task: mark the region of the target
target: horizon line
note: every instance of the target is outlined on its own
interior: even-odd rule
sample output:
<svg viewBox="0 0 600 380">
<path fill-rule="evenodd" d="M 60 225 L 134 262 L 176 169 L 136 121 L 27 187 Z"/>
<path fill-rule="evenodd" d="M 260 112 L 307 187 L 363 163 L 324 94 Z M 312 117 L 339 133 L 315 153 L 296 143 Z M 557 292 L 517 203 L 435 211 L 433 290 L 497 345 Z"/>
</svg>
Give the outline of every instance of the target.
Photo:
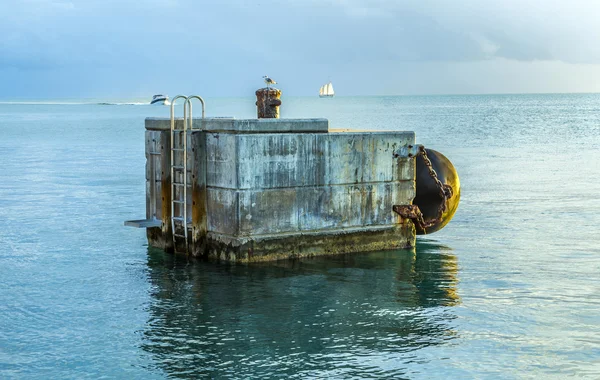
<svg viewBox="0 0 600 380">
<path fill-rule="evenodd" d="M 55 102 L 61 104 L 88 104 L 92 105 L 102 101 L 117 100 L 140 100 L 148 96 L 135 96 L 113 97 L 98 96 L 96 97 L 60 96 L 62 97 L 18 97 L 12 98 L 4 97 L 0 97 L 0 104 L 23 104 L 43 102 Z M 417 97 L 440 96 L 480 96 L 515 95 L 587 95 L 600 94 L 600 92 L 590 92 L 582 91 L 580 92 L 509 92 L 455 93 L 438 93 L 416 94 L 395 94 L 375 95 L 371 94 L 363 95 L 336 95 L 335 98 L 359 98 L 382 97 Z M 202 96 L 208 99 L 238 99 L 255 98 L 251 95 L 245 96 L 239 95 L 231 96 Z M 298 98 L 317 98 L 319 95 L 288 95 L 285 97 Z M 73 100 L 81 100 L 81 102 L 73 102 Z"/>
</svg>

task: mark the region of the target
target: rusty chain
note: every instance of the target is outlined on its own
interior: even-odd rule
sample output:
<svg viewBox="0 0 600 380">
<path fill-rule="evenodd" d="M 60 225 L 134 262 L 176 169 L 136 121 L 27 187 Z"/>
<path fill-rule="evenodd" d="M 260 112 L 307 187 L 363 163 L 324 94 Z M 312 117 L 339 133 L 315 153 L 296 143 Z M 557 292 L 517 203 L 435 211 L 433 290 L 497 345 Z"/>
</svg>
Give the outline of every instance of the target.
<svg viewBox="0 0 600 380">
<path fill-rule="evenodd" d="M 439 194 L 443 201 L 438 208 L 438 212 L 436 218 L 425 220 L 423 215 L 417 205 L 396 206 L 392 207 L 394 211 L 403 217 L 413 220 L 425 234 L 426 233 L 426 229 L 440 222 L 443 214 L 447 210 L 448 204 L 447 206 L 448 200 L 453 196 L 453 190 L 451 186 L 442 183 L 439 179 L 430 159 L 427 155 L 426 149 L 420 145 L 418 154 L 415 158 L 419 155 L 421 155 L 428 170 L 429 174 L 436 184 L 439 190 Z"/>
<path fill-rule="evenodd" d="M 420 148 L 420 152 L 427 167 L 430 175 L 435 182 L 438 188 L 440 195 L 445 202 L 450 198 L 451 198 L 453 194 L 453 190 L 451 186 L 444 184 L 439 180 L 431 162 L 427 155 L 426 149 L 422 145 Z M 444 210 L 445 212 L 445 207 Z"/>
</svg>

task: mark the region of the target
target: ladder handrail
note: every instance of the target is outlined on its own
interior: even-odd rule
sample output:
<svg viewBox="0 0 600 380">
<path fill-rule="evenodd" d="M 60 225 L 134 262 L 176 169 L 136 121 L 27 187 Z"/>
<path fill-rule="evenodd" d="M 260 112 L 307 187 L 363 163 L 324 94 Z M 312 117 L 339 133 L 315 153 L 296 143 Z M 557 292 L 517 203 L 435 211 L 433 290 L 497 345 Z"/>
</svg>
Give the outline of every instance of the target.
<svg viewBox="0 0 600 380">
<path fill-rule="evenodd" d="M 177 236 L 185 238 L 186 253 L 188 253 L 188 229 L 187 206 L 188 201 L 187 164 L 187 158 L 188 148 L 187 143 L 188 131 L 193 130 L 192 105 L 191 99 L 197 99 L 201 102 L 202 108 L 202 118 L 205 119 L 205 102 L 200 96 L 196 95 L 189 96 L 177 95 L 172 99 L 170 107 L 171 151 L 171 171 L 171 224 L 174 244 Z M 175 117 L 175 104 L 177 99 L 185 99 L 183 106 L 183 129 L 176 128 Z M 175 183 L 175 152 L 181 152 L 182 160 L 181 164 L 183 183 Z M 176 199 L 176 185 L 183 185 L 183 199 Z M 180 221 L 184 231 L 184 235 L 178 235 L 175 227 L 176 221 Z M 183 133 L 179 140 L 180 147 L 174 148 L 175 138 L 175 133 Z M 181 213 L 180 217 L 175 215 L 175 203 L 179 203 L 179 209 Z"/>
<path fill-rule="evenodd" d="M 205 103 L 202 97 L 201 97 L 197 95 L 193 95 L 186 98 L 186 104 L 189 104 L 189 129 L 192 130 L 193 128 L 192 104 L 191 100 L 193 99 L 197 99 L 201 102 L 202 110 L 202 119 L 206 118 L 205 117 Z"/>
<path fill-rule="evenodd" d="M 188 97 L 182 95 L 178 95 L 172 99 L 170 108 L 171 124 L 171 174 L 171 222 L 172 232 L 175 237 L 176 232 L 175 223 L 175 204 L 178 200 L 181 202 L 179 207 L 184 209 L 181 216 L 184 232 L 184 236 L 186 244 L 186 252 L 187 250 L 187 166 L 187 124 L 188 126 L 187 115 Z M 180 139 L 180 145 L 183 139 L 183 147 L 178 149 L 183 149 L 182 159 L 183 195 L 183 200 L 175 199 L 176 194 L 175 171 L 175 155 L 174 138 L 176 131 L 183 132 L 183 135 Z M 185 99 L 184 106 L 183 129 L 177 129 L 174 116 L 176 99 Z"/>
<path fill-rule="evenodd" d="M 174 109 L 175 104 L 177 99 L 182 98 L 186 99 L 186 103 L 188 98 L 189 97 L 182 95 L 177 95 L 172 99 L 170 107 L 171 126 L 171 130 L 175 129 Z M 185 128 L 185 108 L 184 109 L 184 130 Z M 185 103 L 184 102 L 184 107 L 185 107 Z"/>
</svg>

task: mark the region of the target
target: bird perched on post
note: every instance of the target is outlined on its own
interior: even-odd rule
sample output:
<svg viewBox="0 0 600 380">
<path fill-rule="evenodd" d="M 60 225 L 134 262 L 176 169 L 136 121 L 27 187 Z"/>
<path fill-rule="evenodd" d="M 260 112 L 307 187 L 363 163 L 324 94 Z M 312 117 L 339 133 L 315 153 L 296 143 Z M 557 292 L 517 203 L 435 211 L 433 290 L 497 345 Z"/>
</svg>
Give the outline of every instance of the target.
<svg viewBox="0 0 600 380">
<path fill-rule="evenodd" d="M 267 89 L 271 85 L 277 84 L 277 82 L 270 78 L 266 75 L 264 77 L 263 75 L 264 81 L 267 85 Z"/>
</svg>

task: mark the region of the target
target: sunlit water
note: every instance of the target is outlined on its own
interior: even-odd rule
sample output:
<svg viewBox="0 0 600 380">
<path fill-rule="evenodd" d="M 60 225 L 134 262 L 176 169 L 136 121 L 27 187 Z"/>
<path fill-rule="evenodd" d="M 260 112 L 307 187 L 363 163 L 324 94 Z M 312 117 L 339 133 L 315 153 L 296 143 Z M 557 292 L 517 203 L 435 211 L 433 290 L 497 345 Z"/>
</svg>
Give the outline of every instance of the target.
<svg viewBox="0 0 600 380">
<path fill-rule="evenodd" d="M 333 128 L 416 130 L 418 142 L 445 153 L 457 167 L 462 183 L 461 204 L 453 221 L 439 233 L 418 239 L 416 250 L 379 252 L 249 266 L 187 261 L 147 247 L 144 231 L 123 227 L 123 220 L 145 217 L 144 117 L 168 115 L 168 108 L 142 105 L 0 104 L 0 378 L 97 378 L 102 376 L 125 378 L 271 377 L 410 378 L 563 378 L 570 375 L 599 379 L 600 375 L 600 95 L 473 96 L 334 98 L 283 98 L 282 117 L 328 117 Z M 254 100 L 250 99 L 208 99 L 208 116 L 253 117 Z"/>
</svg>

